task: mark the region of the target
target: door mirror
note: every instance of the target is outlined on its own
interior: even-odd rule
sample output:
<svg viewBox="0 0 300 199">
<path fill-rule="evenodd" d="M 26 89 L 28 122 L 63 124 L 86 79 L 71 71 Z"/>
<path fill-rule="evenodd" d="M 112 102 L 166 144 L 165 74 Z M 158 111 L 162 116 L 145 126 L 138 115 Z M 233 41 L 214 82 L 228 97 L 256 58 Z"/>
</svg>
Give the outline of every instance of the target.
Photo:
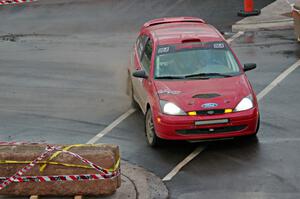
<svg viewBox="0 0 300 199">
<path fill-rule="evenodd" d="M 148 78 L 148 76 L 144 70 L 141 70 L 133 72 L 132 76 L 133 75 L 135 77 L 140 78 L 144 78 L 144 79 Z"/>
<path fill-rule="evenodd" d="M 256 64 L 254 63 L 246 63 L 248 64 L 244 64 L 244 70 L 245 72 L 251 70 L 255 69 L 256 68 Z"/>
</svg>

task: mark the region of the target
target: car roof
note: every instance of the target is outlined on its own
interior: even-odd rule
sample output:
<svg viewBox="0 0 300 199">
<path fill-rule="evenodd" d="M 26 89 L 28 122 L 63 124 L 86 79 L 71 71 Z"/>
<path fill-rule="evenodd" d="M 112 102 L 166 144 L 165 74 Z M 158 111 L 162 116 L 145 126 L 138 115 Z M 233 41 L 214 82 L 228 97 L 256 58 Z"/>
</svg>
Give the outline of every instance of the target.
<svg viewBox="0 0 300 199">
<path fill-rule="evenodd" d="M 206 24 L 204 20 L 198 18 L 192 17 L 177 17 L 175 18 L 165 18 L 155 19 L 147 22 L 142 26 L 141 32 L 147 32 L 153 36 L 154 42 L 158 43 L 158 45 L 176 44 L 191 41 L 195 42 L 199 41 L 203 42 L 224 41 L 223 37 L 212 25 Z"/>
</svg>

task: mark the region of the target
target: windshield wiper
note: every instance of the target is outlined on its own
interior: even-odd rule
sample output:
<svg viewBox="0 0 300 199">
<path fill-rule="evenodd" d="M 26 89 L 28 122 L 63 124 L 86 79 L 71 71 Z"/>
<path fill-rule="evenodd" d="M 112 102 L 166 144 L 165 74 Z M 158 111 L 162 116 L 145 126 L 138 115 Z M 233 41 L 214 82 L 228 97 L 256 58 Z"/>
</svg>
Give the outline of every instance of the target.
<svg viewBox="0 0 300 199">
<path fill-rule="evenodd" d="M 225 74 L 219 73 L 195 73 L 197 74 L 186 75 L 185 78 L 198 77 L 206 77 L 215 76 L 228 77 L 232 77 L 232 75 Z"/>
<path fill-rule="evenodd" d="M 157 76 L 159 77 L 155 77 L 155 79 L 185 79 L 185 76 Z"/>
</svg>

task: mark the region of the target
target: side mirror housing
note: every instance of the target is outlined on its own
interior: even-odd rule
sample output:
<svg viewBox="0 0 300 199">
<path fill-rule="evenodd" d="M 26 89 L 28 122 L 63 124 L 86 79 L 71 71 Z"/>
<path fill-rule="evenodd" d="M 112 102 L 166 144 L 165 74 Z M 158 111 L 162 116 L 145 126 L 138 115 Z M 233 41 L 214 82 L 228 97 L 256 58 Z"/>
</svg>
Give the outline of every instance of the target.
<svg viewBox="0 0 300 199">
<path fill-rule="evenodd" d="M 254 63 L 246 63 L 248 64 L 244 64 L 244 70 L 245 72 L 251 70 L 255 69 L 257 65 Z"/>
<path fill-rule="evenodd" d="M 132 76 L 133 74 L 133 78 L 134 77 L 147 79 L 148 77 L 148 76 L 144 70 L 141 70 L 133 72 Z"/>
</svg>

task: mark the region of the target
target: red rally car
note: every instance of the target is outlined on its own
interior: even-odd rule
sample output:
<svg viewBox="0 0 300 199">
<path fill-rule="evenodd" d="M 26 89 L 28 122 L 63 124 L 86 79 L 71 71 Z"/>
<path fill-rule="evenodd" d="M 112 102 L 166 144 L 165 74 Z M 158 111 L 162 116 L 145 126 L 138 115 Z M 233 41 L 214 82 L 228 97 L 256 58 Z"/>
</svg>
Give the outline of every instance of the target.
<svg viewBox="0 0 300 199">
<path fill-rule="evenodd" d="M 129 70 L 133 100 L 138 104 L 145 115 L 145 132 L 149 145 L 154 146 L 160 143 L 161 139 L 176 140 L 207 140 L 219 138 L 230 138 L 238 136 L 252 136 L 257 134 L 259 127 L 259 111 L 256 96 L 244 72 L 256 68 L 256 64 L 251 63 L 242 66 L 233 51 L 223 37 L 216 29 L 199 18 L 189 17 L 179 17 L 177 18 L 165 18 L 152 20 L 144 24 L 137 39 L 134 49 Z"/>
</svg>

